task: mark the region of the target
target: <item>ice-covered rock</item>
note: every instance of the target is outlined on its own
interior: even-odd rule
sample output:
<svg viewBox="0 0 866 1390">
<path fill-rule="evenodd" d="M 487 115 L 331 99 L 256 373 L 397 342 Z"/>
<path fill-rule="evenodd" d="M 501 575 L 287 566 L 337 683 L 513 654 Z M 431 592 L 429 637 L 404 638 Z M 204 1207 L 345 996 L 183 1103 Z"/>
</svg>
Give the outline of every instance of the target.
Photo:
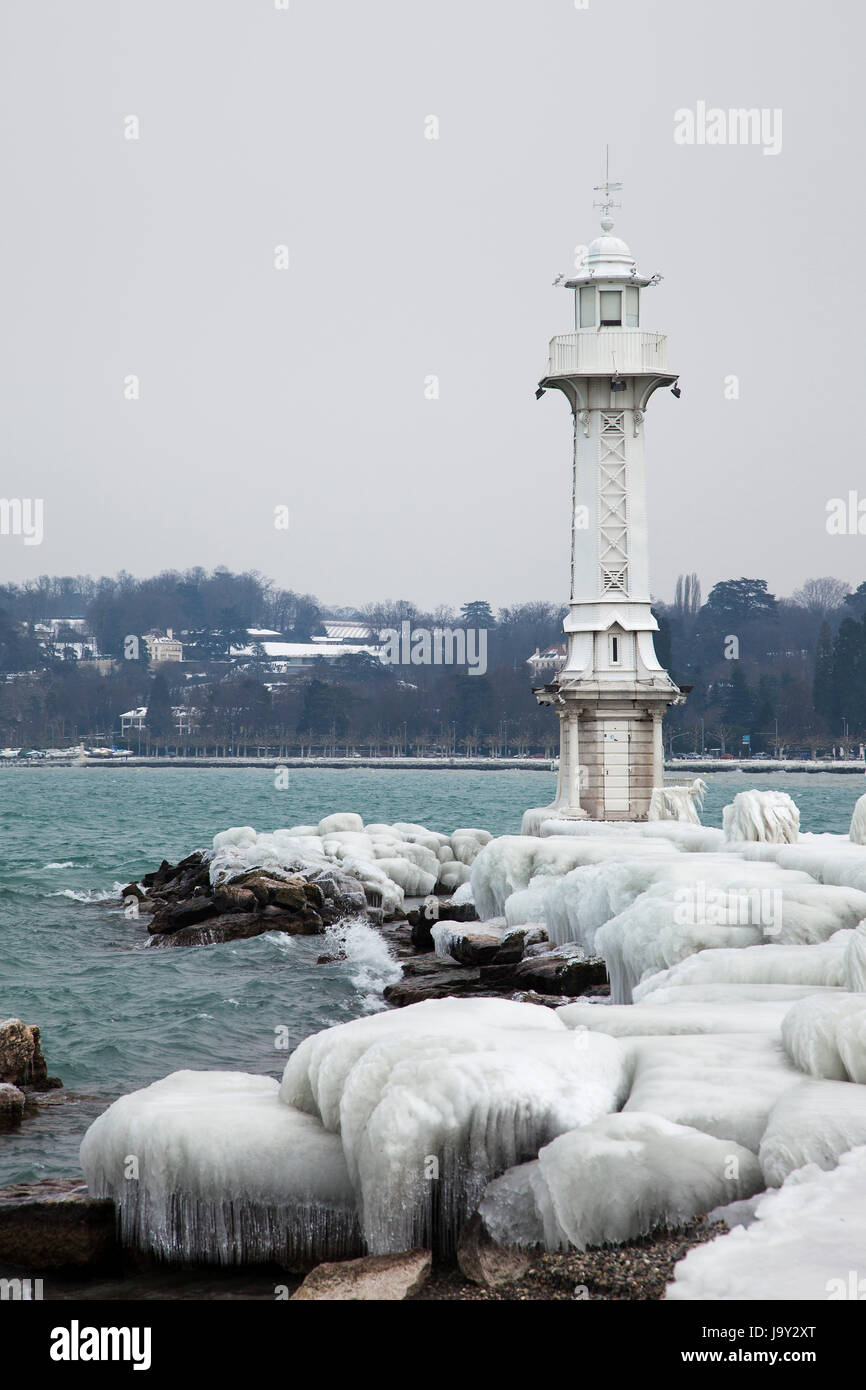
<svg viewBox="0 0 866 1390">
<path fill-rule="evenodd" d="M 793 1004 L 782 1022 L 782 1041 L 789 1056 L 801 1071 L 830 1080 L 866 1081 L 866 994 L 841 992 L 830 995 L 816 994 Z"/>
<path fill-rule="evenodd" d="M 593 1035 L 581 1046 L 551 1011 L 506 1001 L 445 999 L 353 1021 L 306 1038 L 287 1063 L 280 1092 L 285 1103 L 319 1117 L 327 1130 L 340 1134 L 350 1175 L 358 1196 L 364 1236 L 373 1254 L 438 1243 L 443 1249 L 454 1249 L 460 1225 L 473 1209 L 490 1178 L 531 1157 L 553 1137 L 619 1107 L 626 1091 L 623 1055 L 617 1040 Z"/>
<path fill-rule="evenodd" d="M 443 960 L 472 965 L 488 963 L 500 949 L 505 927 L 492 922 L 464 924 L 448 920 L 444 920 L 435 924 L 431 930 L 437 957 Z"/>
<path fill-rule="evenodd" d="M 80 1158 L 91 1196 L 112 1198 L 118 1208 L 123 1241 L 172 1260 L 194 1259 L 229 1264 L 276 1260 L 293 1269 L 313 1259 L 352 1255 L 360 1248 L 355 1198 L 339 1136 L 325 1129 L 316 1117 L 279 1101 L 279 1084 L 271 1078 L 240 1073 L 181 1071 L 116 1101 L 89 1128 L 81 1145 Z"/>
<path fill-rule="evenodd" d="M 471 866 L 483 847 L 487 845 L 493 838 L 490 832 L 482 829 L 472 828 L 455 829 L 450 838 L 450 847 L 456 859 L 466 866 Z"/>
<path fill-rule="evenodd" d="M 714 1205 L 748 1197 L 763 1187 L 763 1176 L 754 1154 L 740 1145 L 651 1114 L 630 1112 L 608 1115 L 580 1129 L 562 1135 L 541 1150 L 537 1161 L 491 1182 L 478 1211 L 494 1239 L 504 1245 L 542 1245 L 548 1250 L 623 1242 L 641 1236 L 658 1227 L 679 1227 Z"/>
<path fill-rule="evenodd" d="M 620 1037 L 693 1034 L 756 1033 L 778 1035 L 782 1021 L 791 1004 L 789 1000 L 773 1001 L 735 1000 L 709 1001 L 688 999 L 684 1003 L 675 996 L 661 1004 L 653 1003 L 652 998 L 640 1005 L 605 1005 L 577 1002 L 559 1007 L 557 1014 L 570 1029 L 582 1027 Z"/>
<path fill-rule="evenodd" d="M 848 990 L 866 993 L 866 924 L 860 924 L 857 929 L 851 935 L 848 941 L 845 960 L 844 984 Z"/>
<path fill-rule="evenodd" d="M 736 794 L 734 801 L 723 809 L 723 827 L 725 838 L 732 841 L 765 841 L 775 843 L 796 843 L 799 833 L 799 809 L 787 793 L 772 790 L 764 791 L 750 790 Z"/>
<path fill-rule="evenodd" d="M 852 842 L 861 845 L 866 845 L 866 793 L 856 801 L 852 815 L 849 832 L 849 837 Z"/>
<path fill-rule="evenodd" d="M 700 824 L 699 812 L 702 807 L 708 785 L 700 778 L 696 778 L 690 785 L 653 788 L 648 815 L 649 821 L 673 821 Z"/>
<path fill-rule="evenodd" d="M 336 813 L 323 818 L 318 825 L 318 835 L 325 836 L 337 832 L 351 832 L 362 833 L 364 829 L 363 818 L 355 813 Z"/>
<path fill-rule="evenodd" d="M 730 984 L 770 984 L 823 985 L 844 988 L 847 984 L 850 930 L 836 931 L 826 942 L 806 946 L 769 943 L 737 949 L 708 949 L 687 957 L 669 969 L 645 978 L 633 991 L 634 1002 L 650 1001 L 654 991 L 674 986 L 715 983 Z"/>
<path fill-rule="evenodd" d="M 471 870 L 467 864 L 457 861 L 443 863 L 440 868 L 438 879 L 438 887 L 447 892 L 452 892 L 471 882 Z"/>
<path fill-rule="evenodd" d="M 836 1166 L 842 1154 L 866 1143 L 866 1087 L 838 1081 L 808 1079 L 785 1091 L 770 1113 L 759 1151 L 759 1159 L 768 1186 L 778 1186 L 794 1171 L 809 1164 L 828 1170 Z"/>
<path fill-rule="evenodd" d="M 668 1286 L 665 1297 L 670 1300 L 753 1300 L 776 1301 L 863 1299 L 866 1294 L 866 1280 L 862 1273 L 866 1233 L 866 1147 L 842 1155 L 838 1167 L 828 1172 L 811 1165 L 792 1172 L 781 1188 L 772 1191 L 756 1202 L 754 1223 L 737 1227 L 706 1244 L 695 1247 L 675 1266 L 673 1283 Z"/>
<path fill-rule="evenodd" d="M 756 1154 L 771 1110 L 783 1092 L 799 1081 L 798 1073 L 776 1038 L 758 1033 L 741 1034 L 658 1036 L 623 1039 L 634 1075 L 624 1112 L 637 1111 L 656 1114 L 724 1140 L 739 1143 Z"/>
</svg>

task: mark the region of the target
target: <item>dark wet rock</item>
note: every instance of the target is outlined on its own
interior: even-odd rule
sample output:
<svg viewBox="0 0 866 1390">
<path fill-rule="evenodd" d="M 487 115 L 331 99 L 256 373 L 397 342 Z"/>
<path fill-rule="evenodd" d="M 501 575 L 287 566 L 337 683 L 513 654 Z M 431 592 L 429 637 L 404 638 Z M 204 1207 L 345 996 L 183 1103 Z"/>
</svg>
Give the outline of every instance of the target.
<svg viewBox="0 0 866 1390">
<path fill-rule="evenodd" d="M 603 985 L 608 981 L 605 961 L 599 957 L 564 956 L 558 952 L 551 953 L 522 960 L 517 965 L 490 965 L 481 968 L 481 985 L 512 990 L 530 990 L 542 994 L 583 995 L 592 987 Z"/>
<path fill-rule="evenodd" d="M 292 1300 L 341 1301 L 401 1301 L 417 1296 L 428 1281 L 432 1266 L 432 1256 L 429 1250 L 417 1249 L 412 1251 L 323 1264 L 316 1267 L 292 1295 Z"/>
<path fill-rule="evenodd" d="M 453 936 L 448 947 L 448 954 L 460 964 L 471 965 L 484 965 L 492 962 L 502 950 L 501 934 L 494 931 L 485 931 L 483 924 L 476 926 L 464 926 L 460 923 L 460 928 Z M 519 949 L 514 957 L 515 961 L 520 959 L 522 953 Z"/>
<path fill-rule="evenodd" d="M 468 903 L 456 904 L 448 900 L 440 904 L 440 920 L 448 920 L 465 923 L 478 921 L 478 916 L 474 903 Z"/>
<path fill-rule="evenodd" d="M 25 1094 L 17 1087 L 8 1083 L 0 1083 L 0 1131 L 12 1128 L 20 1124 L 23 1116 L 26 1099 Z"/>
<path fill-rule="evenodd" d="M 432 951 L 436 948 L 432 935 L 432 928 L 440 919 L 440 904 L 438 899 L 431 895 L 417 908 L 411 909 L 407 914 L 406 919 L 411 929 L 411 939 L 413 947 L 418 951 L 423 953 Z"/>
<path fill-rule="evenodd" d="M 229 941 L 250 939 L 268 932 L 279 931 L 289 935 L 319 935 L 323 930 L 321 918 L 311 911 L 294 916 L 275 908 L 268 908 L 251 913 L 234 913 L 213 917 L 198 925 L 189 926 L 173 932 L 154 935 L 151 940 L 154 946 L 166 947 L 222 944 Z"/>
<path fill-rule="evenodd" d="M 35 1025 L 25 1025 L 20 1019 L 10 1018 L 0 1022 L 0 1083 L 39 1091 L 59 1088 L 63 1084 L 59 1079 L 48 1075 L 46 1061 L 41 1048 L 41 1029 Z"/>
<path fill-rule="evenodd" d="M 218 913 L 223 914 L 235 912 L 246 912 L 255 911 L 257 904 L 257 900 L 253 892 L 242 886 L 231 884 L 220 887 L 214 892 L 213 901 Z"/>
<path fill-rule="evenodd" d="M 310 873 L 308 881 L 317 887 L 322 895 L 322 903 L 319 909 L 325 924 L 332 924 L 343 918 L 357 916 L 366 917 L 368 902 L 363 886 L 359 881 L 341 873 L 336 869 L 331 867 Z"/>
<path fill-rule="evenodd" d="M 336 870 L 286 874 L 250 869 L 213 888 L 209 880 L 209 859 L 199 850 L 174 867 L 164 861 L 154 873 L 143 876 L 144 896 L 138 888 L 135 894 L 141 912 L 151 914 L 147 930 L 158 945 L 207 945 L 248 938 L 277 929 L 291 935 L 313 935 L 322 933 L 325 924 L 351 916 L 366 915 L 366 899 L 361 884 Z"/>
<path fill-rule="evenodd" d="M 85 1186 L 79 1179 L 46 1179 L 41 1181 L 17 1184 L 0 1189 L 0 1264 L 17 1266 L 27 1270 L 54 1269 L 73 1267 L 103 1267 L 116 1263 L 119 1253 L 115 1230 L 115 1213 L 112 1201 L 91 1199 Z"/>
<path fill-rule="evenodd" d="M 428 999 L 436 999 L 477 993 L 481 970 L 467 967 L 463 968 L 440 969 L 421 975 L 412 975 L 386 987 L 383 993 L 384 1000 L 396 1007 L 404 1007 Z"/>
<path fill-rule="evenodd" d="M 533 1254 L 529 1250 L 500 1246 L 491 1236 L 479 1212 L 475 1212 L 461 1228 L 457 1251 L 457 1264 L 462 1274 L 473 1283 L 489 1288 L 493 1288 L 512 1283 L 525 1275 L 532 1262 Z"/>
<path fill-rule="evenodd" d="M 543 924 L 535 923 L 528 923 L 519 926 L 509 927 L 503 935 L 502 941 L 503 949 L 519 948 L 524 955 L 530 952 L 534 954 L 544 954 L 552 949 L 548 937 L 547 929 Z"/>
<path fill-rule="evenodd" d="M 135 898 L 139 902 L 145 901 L 145 894 L 136 882 L 131 882 L 121 891 L 121 897 L 125 903 L 128 898 Z"/>
</svg>

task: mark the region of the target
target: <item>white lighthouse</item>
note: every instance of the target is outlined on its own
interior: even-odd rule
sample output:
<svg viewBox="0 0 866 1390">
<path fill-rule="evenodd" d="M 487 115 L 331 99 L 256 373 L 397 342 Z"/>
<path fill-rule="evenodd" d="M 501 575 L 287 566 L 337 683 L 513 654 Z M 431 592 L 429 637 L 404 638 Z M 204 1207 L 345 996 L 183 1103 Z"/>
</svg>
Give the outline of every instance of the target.
<svg viewBox="0 0 866 1390">
<path fill-rule="evenodd" d="M 574 295 L 574 331 L 551 339 L 548 366 L 536 394 L 555 388 L 567 398 L 573 417 L 573 497 L 570 605 L 564 623 L 568 658 L 554 681 L 535 691 L 539 703 L 554 705 L 560 720 L 560 763 L 556 800 L 543 815 L 613 821 L 639 821 L 647 818 L 653 787 L 664 787 L 662 720 L 665 709 L 685 697 L 657 660 L 652 634 L 659 629 L 650 607 L 645 471 L 645 421 L 648 402 L 660 387 L 676 388 L 677 376 L 668 370 L 665 335 L 643 328 L 643 292 L 661 278 L 641 276 L 627 244 L 613 233 L 611 193 L 621 185 L 603 183 L 601 235 L 591 242 L 575 276 L 564 284 Z"/>
</svg>

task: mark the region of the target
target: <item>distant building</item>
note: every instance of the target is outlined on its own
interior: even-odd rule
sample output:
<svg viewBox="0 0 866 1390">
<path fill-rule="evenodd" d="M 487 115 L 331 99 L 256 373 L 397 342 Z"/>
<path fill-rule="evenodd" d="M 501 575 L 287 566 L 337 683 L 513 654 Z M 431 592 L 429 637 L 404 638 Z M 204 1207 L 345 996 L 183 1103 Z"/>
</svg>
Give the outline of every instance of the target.
<svg viewBox="0 0 866 1390">
<path fill-rule="evenodd" d="M 180 735 L 185 735 L 195 731 L 199 725 L 200 712 L 197 708 L 189 706 L 173 706 L 172 710 L 176 732 Z M 148 706 L 142 706 L 122 713 L 120 719 L 122 737 L 130 733 L 146 729 Z"/>
<path fill-rule="evenodd" d="M 564 667 L 567 651 L 565 643 L 549 646 L 549 647 L 540 652 L 537 646 L 535 652 L 527 661 L 530 666 L 533 679 L 541 679 L 548 681 Z"/>
<path fill-rule="evenodd" d="M 144 635 L 143 640 L 152 663 L 156 664 L 164 662 L 183 662 L 183 644 L 174 637 L 173 629 L 167 628 L 164 636 L 153 632 Z"/>
<path fill-rule="evenodd" d="M 41 642 L 46 652 L 61 660 L 73 657 L 80 661 L 89 661 L 97 659 L 99 654 L 96 642 L 87 620 L 83 618 L 50 618 L 34 624 L 34 634 Z"/>
<path fill-rule="evenodd" d="M 317 662 L 331 663 L 352 655 L 365 654 L 378 658 L 381 648 L 378 644 L 359 644 L 329 640 L 322 638 L 307 643 L 264 640 L 243 648 L 232 647 L 231 655 L 233 660 L 241 662 L 259 660 L 273 673 L 284 673 L 314 667 Z"/>
<path fill-rule="evenodd" d="M 359 621 L 325 619 L 321 625 L 325 631 L 325 636 L 312 638 L 314 642 L 369 643 L 378 641 L 378 634 L 366 623 Z"/>
</svg>

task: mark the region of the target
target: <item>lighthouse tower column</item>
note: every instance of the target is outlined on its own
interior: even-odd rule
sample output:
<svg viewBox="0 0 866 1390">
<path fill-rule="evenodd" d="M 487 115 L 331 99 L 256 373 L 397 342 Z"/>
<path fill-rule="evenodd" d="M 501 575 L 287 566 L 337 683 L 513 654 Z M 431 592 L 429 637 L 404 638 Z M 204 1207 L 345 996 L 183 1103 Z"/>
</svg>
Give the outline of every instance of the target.
<svg viewBox="0 0 866 1390">
<path fill-rule="evenodd" d="M 556 708 L 561 729 L 559 781 L 550 816 L 632 821 L 646 819 L 653 788 L 664 786 L 662 719 L 666 707 L 685 698 L 656 657 L 653 636 L 658 626 L 650 607 L 644 444 L 645 418 L 649 400 L 660 386 L 674 386 L 678 378 L 667 370 L 665 337 L 641 328 L 641 292 L 656 281 L 641 278 L 627 245 L 612 233 L 608 183 L 601 236 L 592 241 L 579 273 L 565 285 L 574 292 L 575 331 L 551 339 L 547 373 L 539 384 L 539 396 L 552 387 L 566 396 L 573 414 L 573 499 L 570 603 L 564 626 L 567 642 L 566 663 L 553 682 L 536 691 L 537 699 Z"/>
</svg>

